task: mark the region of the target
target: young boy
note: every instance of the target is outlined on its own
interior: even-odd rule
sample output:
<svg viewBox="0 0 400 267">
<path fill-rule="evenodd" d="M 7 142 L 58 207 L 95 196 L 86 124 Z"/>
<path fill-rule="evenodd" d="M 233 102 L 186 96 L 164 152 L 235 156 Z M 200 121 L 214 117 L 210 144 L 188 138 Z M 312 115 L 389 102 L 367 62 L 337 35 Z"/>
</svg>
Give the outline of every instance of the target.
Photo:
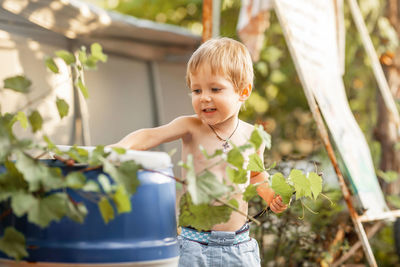
<svg viewBox="0 0 400 267">
<path fill-rule="evenodd" d="M 188 154 L 192 154 L 196 173 L 209 166 L 214 166 L 210 169 L 219 179 L 227 181 L 225 170 L 226 164 L 213 165 L 213 160 L 207 160 L 199 148 L 201 144 L 209 154 L 222 147 L 227 152 L 230 148 L 229 141 L 239 146 L 248 141 L 253 130 L 253 126 L 238 119 L 240 108 L 250 95 L 253 82 L 253 69 L 250 54 L 244 45 L 230 38 L 221 38 L 210 40 L 202 44 L 192 55 L 187 65 L 187 84 L 191 91 L 192 105 L 196 115 L 179 117 L 165 125 L 154 128 L 138 130 L 130 134 L 112 146 L 138 150 L 146 150 L 165 142 L 182 139 L 182 160 L 186 159 Z M 249 229 L 245 217 L 237 212 L 232 212 L 230 219 L 225 223 L 214 225 L 210 232 L 199 232 L 190 228 L 182 227 L 182 232 L 178 239 L 180 243 L 180 257 L 179 266 L 260 266 L 259 248 L 257 242 L 249 237 Z M 274 198 L 274 191 L 264 184 L 263 191 L 267 193 L 267 201 L 272 211 L 278 213 L 284 211 L 286 207 L 279 196 Z M 251 172 L 248 183 L 257 183 L 264 182 L 268 176 L 265 172 L 259 173 Z M 247 214 L 249 205 L 242 199 L 242 193 L 235 196 L 239 204 L 239 210 Z M 262 160 L 265 146 L 261 146 L 257 152 Z"/>
</svg>

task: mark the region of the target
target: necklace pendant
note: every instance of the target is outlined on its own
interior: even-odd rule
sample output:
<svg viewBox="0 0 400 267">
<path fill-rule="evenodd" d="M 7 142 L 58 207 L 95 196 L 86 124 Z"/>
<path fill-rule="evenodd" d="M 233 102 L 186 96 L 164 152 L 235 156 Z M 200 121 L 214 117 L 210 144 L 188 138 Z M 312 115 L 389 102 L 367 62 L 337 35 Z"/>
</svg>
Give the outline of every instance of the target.
<svg viewBox="0 0 400 267">
<path fill-rule="evenodd" d="M 222 145 L 223 149 L 224 154 L 225 153 L 229 150 L 230 146 L 228 142 L 229 141 L 225 141 Z"/>
</svg>

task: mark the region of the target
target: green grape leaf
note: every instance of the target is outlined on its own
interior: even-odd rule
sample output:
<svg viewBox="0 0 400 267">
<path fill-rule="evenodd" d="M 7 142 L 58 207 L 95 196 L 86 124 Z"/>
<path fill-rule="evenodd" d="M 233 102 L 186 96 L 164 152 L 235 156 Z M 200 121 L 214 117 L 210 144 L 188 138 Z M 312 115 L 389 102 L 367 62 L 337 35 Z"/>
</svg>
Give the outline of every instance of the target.
<svg viewBox="0 0 400 267">
<path fill-rule="evenodd" d="M 46 57 L 45 60 L 45 64 L 48 69 L 54 73 L 57 74 L 59 73 L 59 69 L 54 60 L 52 57 Z"/>
<path fill-rule="evenodd" d="M 397 195 L 389 195 L 385 198 L 387 198 L 388 202 L 392 205 L 397 208 L 400 208 L 400 197 Z"/>
<path fill-rule="evenodd" d="M 302 197 L 312 197 L 311 192 L 311 184 L 309 179 L 299 170 L 295 169 L 291 171 L 289 175 L 289 179 L 293 182 L 296 193 L 296 200 Z"/>
<path fill-rule="evenodd" d="M 92 166 L 97 166 L 102 164 L 101 158 L 107 158 L 110 153 L 104 151 L 104 146 L 100 145 L 98 146 L 96 146 L 96 147 L 93 151 L 89 160 L 89 165 Z"/>
<path fill-rule="evenodd" d="M 230 188 L 218 181 L 214 174 L 207 170 L 197 177 L 194 170 L 193 158 L 191 154 L 188 155 L 186 164 L 188 168 L 187 170 L 186 177 L 188 191 L 194 204 L 207 203 L 213 199 L 219 197 L 225 193 L 229 192 Z"/>
<path fill-rule="evenodd" d="M 103 62 L 106 62 L 107 60 L 107 55 L 106 55 L 103 53 L 101 45 L 98 43 L 93 43 L 91 46 L 91 55 L 97 60 L 95 61 L 99 60 Z"/>
<path fill-rule="evenodd" d="M 13 194 L 25 191 L 28 187 L 28 185 L 24 179 L 22 174 L 17 170 L 13 161 L 6 160 L 4 163 L 4 167 L 5 165 L 7 171 L 1 174 L 0 175 L 0 192 L 2 193 L 0 197 L 0 201 L 5 200 L 12 196 Z"/>
<path fill-rule="evenodd" d="M 255 149 L 258 149 L 261 145 L 263 141 L 263 140 L 260 133 L 259 132 L 257 127 L 255 127 L 252 132 L 250 138 L 250 143 L 254 145 Z"/>
<path fill-rule="evenodd" d="M 129 195 L 126 192 L 124 188 L 125 187 L 119 186 L 116 191 L 112 196 L 112 198 L 116 206 L 118 213 L 126 213 L 131 211 L 131 204 Z"/>
<path fill-rule="evenodd" d="M 28 252 L 26 250 L 26 243 L 24 235 L 18 231 L 13 227 L 7 227 L 4 232 L 4 234 L 0 240 L 0 250 L 5 253 L 8 257 L 17 259 L 18 260 L 28 256 Z"/>
<path fill-rule="evenodd" d="M 20 111 L 14 116 L 14 117 L 11 123 L 12 124 L 13 124 L 17 121 L 19 121 L 22 128 L 26 129 L 28 126 L 28 120 L 24 112 Z"/>
<path fill-rule="evenodd" d="M 88 212 L 87 208 L 86 207 L 83 203 L 74 203 L 71 201 L 67 201 L 67 203 L 66 216 L 67 216 L 72 220 L 79 223 L 83 223 Z"/>
<path fill-rule="evenodd" d="M 286 204 L 290 203 L 290 199 L 294 191 L 292 187 L 289 185 L 284 177 L 281 173 L 276 173 L 272 176 L 271 183 L 271 187 L 274 191 L 277 194 L 281 195 L 282 199 L 282 201 Z"/>
<path fill-rule="evenodd" d="M 135 194 L 136 190 L 140 183 L 137 177 L 137 172 L 141 166 L 135 163 L 133 160 L 122 162 L 119 168 L 116 167 L 108 161 L 103 159 L 102 161 L 104 165 L 104 171 L 109 174 L 114 181 L 118 184 L 124 186 L 127 193 L 130 194 Z"/>
<path fill-rule="evenodd" d="M 249 155 L 249 163 L 247 167 L 247 171 L 248 170 L 256 172 L 262 172 L 265 170 L 264 165 L 260 157 L 257 153 L 256 153 Z"/>
<path fill-rule="evenodd" d="M 70 65 L 76 62 L 75 56 L 71 53 L 68 51 L 64 50 L 60 50 L 55 52 L 56 56 L 64 60 L 64 62 L 68 65 Z"/>
<path fill-rule="evenodd" d="M 11 206 L 14 214 L 18 217 L 20 217 L 24 215 L 36 204 L 37 204 L 37 199 L 31 194 L 20 191 L 21 192 L 14 193 L 11 198 Z"/>
<path fill-rule="evenodd" d="M 177 148 L 174 148 L 172 149 L 167 152 L 168 156 L 172 157 L 172 156 L 176 154 L 177 150 Z"/>
<path fill-rule="evenodd" d="M 246 183 L 248 179 L 247 175 L 247 171 L 243 169 L 237 170 L 228 166 L 226 169 L 227 175 L 228 177 L 233 183 L 238 184 L 242 184 Z"/>
<path fill-rule="evenodd" d="M 89 155 L 88 151 L 82 148 L 80 148 L 75 145 L 71 147 L 66 153 L 70 158 L 77 162 L 82 163 L 87 163 L 89 159 Z"/>
<path fill-rule="evenodd" d="M 67 214 L 67 205 L 68 197 L 66 193 L 54 193 L 46 197 L 38 199 L 37 200 L 28 212 L 28 221 L 37 225 L 43 228 L 47 227 L 52 221 L 58 221 Z"/>
<path fill-rule="evenodd" d="M 243 152 L 248 149 L 250 149 L 254 147 L 253 145 L 249 143 L 245 143 L 245 144 L 238 147 L 238 149 L 242 152 Z"/>
<path fill-rule="evenodd" d="M 381 170 L 377 170 L 376 172 L 379 177 L 383 179 L 388 183 L 390 183 L 397 180 L 399 178 L 399 174 L 395 171 L 387 171 L 385 172 Z"/>
<path fill-rule="evenodd" d="M 8 126 L 8 122 L 3 118 L 5 117 L 0 117 L 0 163 L 4 162 L 11 151 L 11 141 L 13 137 L 11 130 Z"/>
<path fill-rule="evenodd" d="M 276 162 L 274 162 L 269 166 L 268 167 L 266 170 L 267 171 L 272 169 L 275 168 L 276 164 Z"/>
<path fill-rule="evenodd" d="M 15 76 L 7 78 L 4 81 L 4 88 L 13 90 L 17 92 L 26 93 L 28 93 L 31 85 L 32 83 L 29 79 L 24 76 L 20 75 L 16 76 Z"/>
<path fill-rule="evenodd" d="M 69 106 L 67 102 L 63 99 L 57 97 L 56 101 L 56 105 L 61 119 L 66 116 L 68 115 L 69 110 Z"/>
<path fill-rule="evenodd" d="M 48 149 L 55 152 L 57 154 L 62 154 L 62 153 L 57 147 L 50 139 L 46 134 L 45 136 L 44 134 L 43 139 L 47 144 Z"/>
<path fill-rule="evenodd" d="M 243 167 L 244 162 L 244 158 L 240 150 L 241 149 L 234 147 L 236 148 L 231 149 L 228 153 L 227 158 L 227 162 L 240 169 L 244 168 Z"/>
<path fill-rule="evenodd" d="M 195 203 L 199 203 L 201 202 L 198 196 L 197 197 L 196 177 L 196 175 L 193 162 L 193 158 L 192 154 L 189 154 L 187 157 L 186 163 L 183 163 L 182 161 L 182 168 L 183 166 L 186 170 L 186 174 L 187 188 L 192 200 L 193 198 Z"/>
<path fill-rule="evenodd" d="M 110 193 L 112 191 L 112 187 L 109 179 L 108 176 L 107 176 L 103 174 L 99 174 L 97 178 L 99 183 L 100 184 L 102 188 L 105 193 Z"/>
<path fill-rule="evenodd" d="M 94 57 L 91 55 L 89 55 L 83 65 L 85 69 L 90 70 L 96 70 L 97 68 L 97 64 L 96 64 L 98 60 Z"/>
<path fill-rule="evenodd" d="M 200 175 L 196 178 L 196 189 L 199 202 L 197 203 L 193 202 L 196 204 L 198 204 L 212 201 L 213 199 L 218 198 L 227 193 L 231 191 L 230 187 L 227 186 L 219 181 L 218 180 L 216 176 L 211 172 L 207 170 Z"/>
<path fill-rule="evenodd" d="M 126 153 L 126 149 L 118 147 L 112 147 L 112 150 L 116 152 L 117 154 L 122 155 Z"/>
<path fill-rule="evenodd" d="M 43 121 L 42 117 L 38 111 L 36 110 L 29 115 L 28 119 L 31 125 L 32 129 L 32 130 L 34 133 L 41 129 L 42 127 Z"/>
<path fill-rule="evenodd" d="M 256 186 L 253 184 L 249 184 L 246 188 L 244 193 L 243 194 L 243 200 L 247 202 L 249 201 L 256 196 L 257 196 L 257 186 Z"/>
<path fill-rule="evenodd" d="M 99 184 L 92 180 L 88 180 L 86 184 L 83 186 L 82 190 L 86 192 L 99 192 L 101 191 L 100 188 Z"/>
<path fill-rule="evenodd" d="M 200 231 L 205 230 L 209 230 L 216 224 L 223 223 L 228 221 L 232 213 L 232 209 L 224 205 L 222 206 L 214 206 L 207 204 L 203 204 L 195 205 L 193 204 L 189 195 L 185 193 L 185 195 L 181 197 L 180 204 L 179 226 L 190 226 Z M 238 204 L 236 200 L 233 199 L 228 202 L 238 208 Z"/>
<path fill-rule="evenodd" d="M 19 172 L 24 175 L 24 179 L 28 182 L 29 186 L 29 191 L 33 192 L 38 190 L 42 185 L 46 191 L 53 189 L 58 189 L 63 187 L 64 183 L 61 172 L 60 168 L 49 167 L 41 163 L 37 160 L 32 159 L 21 152 L 17 153 L 17 160 L 15 165 Z"/>
<path fill-rule="evenodd" d="M 107 198 L 108 197 L 102 197 L 98 203 L 98 206 L 104 222 L 107 224 L 110 220 L 114 219 L 114 210 Z"/>
<path fill-rule="evenodd" d="M 209 155 L 205 149 L 202 145 L 199 145 L 199 148 L 202 153 L 206 159 L 209 159 L 214 158 L 218 156 L 223 154 L 223 151 L 220 149 L 215 150 L 213 154 Z"/>
<path fill-rule="evenodd" d="M 84 187 L 86 182 L 86 178 L 84 174 L 80 172 L 70 172 L 66 177 L 66 186 L 73 189 L 80 189 Z"/>
<path fill-rule="evenodd" d="M 253 144 L 256 149 L 258 149 L 262 143 L 263 141 L 264 143 L 266 148 L 269 149 L 271 148 L 271 136 L 263 129 L 262 125 L 256 125 L 252 133 L 249 141 Z"/>
<path fill-rule="evenodd" d="M 84 65 L 86 64 L 87 59 L 86 48 L 84 47 L 82 47 L 80 51 L 79 49 L 78 56 L 78 58 L 80 62 Z"/>
<path fill-rule="evenodd" d="M 78 78 L 77 85 L 80 90 L 85 98 L 87 99 L 89 96 L 88 90 L 87 88 L 83 82 L 81 78 Z"/>
<path fill-rule="evenodd" d="M 322 192 L 322 179 L 318 174 L 314 172 L 310 172 L 308 175 L 308 179 L 309 179 L 311 186 L 311 190 L 315 201 L 316 198 L 317 200 L 318 195 Z"/>
</svg>

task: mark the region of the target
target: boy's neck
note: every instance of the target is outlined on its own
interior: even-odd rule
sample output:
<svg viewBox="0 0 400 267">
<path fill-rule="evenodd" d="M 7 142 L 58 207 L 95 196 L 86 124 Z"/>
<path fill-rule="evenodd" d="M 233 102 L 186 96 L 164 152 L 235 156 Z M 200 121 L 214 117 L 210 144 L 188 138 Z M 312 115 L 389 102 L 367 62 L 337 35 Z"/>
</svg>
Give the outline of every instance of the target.
<svg viewBox="0 0 400 267">
<path fill-rule="evenodd" d="M 217 136 L 217 137 L 225 140 L 229 138 L 234 132 L 238 128 L 239 122 L 239 118 L 236 116 L 234 116 L 225 121 L 221 123 L 212 125 L 208 125 L 215 133 Z"/>
</svg>

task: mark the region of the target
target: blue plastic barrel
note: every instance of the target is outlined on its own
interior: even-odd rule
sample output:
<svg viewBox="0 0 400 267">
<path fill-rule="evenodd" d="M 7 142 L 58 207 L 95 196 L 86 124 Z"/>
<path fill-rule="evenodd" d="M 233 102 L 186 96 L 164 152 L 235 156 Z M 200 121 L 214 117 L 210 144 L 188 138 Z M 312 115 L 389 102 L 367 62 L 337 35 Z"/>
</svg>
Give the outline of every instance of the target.
<svg viewBox="0 0 400 267">
<path fill-rule="evenodd" d="M 140 183 L 136 193 L 131 197 L 132 212 L 118 215 L 106 225 L 99 211 L 97 204 L 89 201 L 73 191 L 68 192 L 76 202 L 84 202 L 88 210 L 88 214 L 83 224 L 76 223 L 67 218 L 63 218 L 60 222 L 52 222 L 49 227 L 43 229 L 28 222 L 26 216 L 21 218 L 11 217 L 0 222 L 0 232 L 4 232 L 5 227 L 13 225 L 25 235 L 27 241 L 29 257 L 18 263 L 9 260 L 4 254 L 0 254 L 0 266 L 20 266 L 32 262 L 41 263 L 41 266 L 83 266 L 87 265 L 112 266 L 177 266 L 178 258 L 178 248 L 176 236 L 175 199 L 175 181 L 159 173 L 144 171 L 139 171 L 138 176 Z M 68 167 L 57 161 L 45 160 L 47 165 L 60 167 L 65 174 L 85 167 L 83 166 Z M 137 159 L 143 153 L 154 165 L 160 152 L 134 152 Z M 85 174 L 88 179 L 93 179 L 103 172 L 95 170 Z M 170 163 L 168 168 L 157 169 L 165 174 L 172 175 L 172 170 Z M 4 172 L 4 167 L 0 167 L 0 172 Z"/>
</svg>

